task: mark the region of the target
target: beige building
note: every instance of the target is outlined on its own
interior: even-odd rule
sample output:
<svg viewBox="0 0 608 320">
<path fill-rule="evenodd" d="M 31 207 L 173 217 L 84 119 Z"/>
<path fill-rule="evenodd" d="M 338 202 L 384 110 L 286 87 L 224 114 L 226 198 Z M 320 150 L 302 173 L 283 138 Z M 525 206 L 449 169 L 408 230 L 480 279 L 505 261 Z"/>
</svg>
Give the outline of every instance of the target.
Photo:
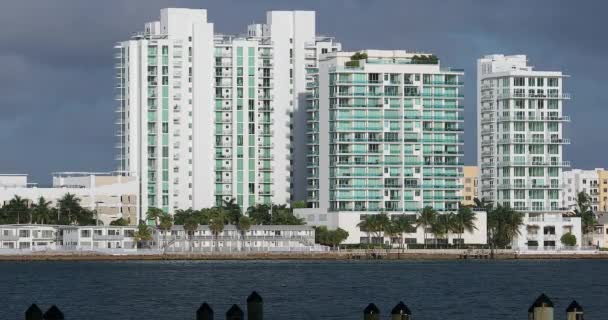
<svg viewBox="0 0 608 320">
<path fill-rule="evenodd" d="M 564 185 L 561 191 L 562 195 L 562 208 L 572 211 L 576 209 L 577 205 L 577 197 L 580 192 L 584 192 L 590 197 L 591 203 L 591 209 L 595 212 L 604 212 L 608 211 L 608 170 L 601 168 L 596 168 L 591 170 L 573 169 L 569 171 L 563 171 L 563 177 Z"/>
<path fill-rule="evenodd" d="M 464 178 L 463 179 L 463 190 L 462 192 L 463 198 L 462 205 L 474 205 L 474 199 L 478 198 L 479 192 L 478 194 L 479 167 L 475 166 L 464 166 L 463 169 Z"/>
<path fill-rule="evenodd" d="M 604 212 L 608 212 L 608 170 L 598 170 L 598 211 Z"/>
<path fill-rule="evenodd" d="M 27 181 L 27 175 L 0 174 L 0 207 L 6 204 L 16 195 L 28 200 L 32 203 L 43 197 L 53 205 L 67 193 L 73 194 L 79 198 L 81 206 L 88 209 L 97 211 L 100 220 L 106 225 L 119 218 L 127 219 L 133 224 L 137 224 L 139 207 L 138 196 L 138 182 L 136 177 L 113 173 L 67 172 L 53 174 L 53 187 L 40 187 Z"/>
</svg>

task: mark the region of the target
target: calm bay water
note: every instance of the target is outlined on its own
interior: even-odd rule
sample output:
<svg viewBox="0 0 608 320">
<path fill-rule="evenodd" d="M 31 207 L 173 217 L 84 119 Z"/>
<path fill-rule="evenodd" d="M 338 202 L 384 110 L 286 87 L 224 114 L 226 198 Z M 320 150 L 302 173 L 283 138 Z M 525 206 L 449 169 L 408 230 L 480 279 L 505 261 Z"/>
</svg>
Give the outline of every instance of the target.
<svg viewBox="0 0 608 320">
<path fill-rule="evenodd" d="M 216 312 L 216 319 L 223 319 L 225 312 L 232 303 L 238 303 L 244 309 L 246 296 L 253 290 L 258 290 L 265 300 L 265 319 L 360 319 L 363 308 L 370 302 L 376 303 L 385 315 L 401 299 L 413 310 L 415 320 L 432 319 L 526 319 L 527 308 L 540 292 L 545 292 L 556 304 L 556 319 L 566 319 L 563 311 L 571 299 L 576 299 L 585 309 L 589 319 L 608 319 L 608 261 L 573 260 L 551 261 L 520 261 L 442 261 L 382 262 L 272 261 L 120 262 L 0 262 L 0 319 L 22 319 L 24 310 L 34 301 L 44 308 L 54 303 L 62 309 L 68 320 L 146 319 L 173 320 L 194 319 L 195 311 L 204 300 L 210 303 Z"/>
</svg>

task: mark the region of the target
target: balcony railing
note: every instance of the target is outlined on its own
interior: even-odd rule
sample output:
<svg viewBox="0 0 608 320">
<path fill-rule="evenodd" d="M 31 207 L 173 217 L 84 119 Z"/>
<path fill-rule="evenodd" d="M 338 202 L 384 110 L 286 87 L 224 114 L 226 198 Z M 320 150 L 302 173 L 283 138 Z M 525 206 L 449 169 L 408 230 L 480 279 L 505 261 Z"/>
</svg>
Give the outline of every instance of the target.
<svg viewBox="0 0 608 320">
<path fill-rule="evenodd" d="M 507 94 L 503 93 L 496 95 L 497 99 L 511 99 L 515 98 L 536 99 L 570 99 L 571 95 L 568 93 L 559 93 L 555 94 L 545 93 L 541 94 L 535 93 L 527 93 L 508 93 Z"/>
</svg>

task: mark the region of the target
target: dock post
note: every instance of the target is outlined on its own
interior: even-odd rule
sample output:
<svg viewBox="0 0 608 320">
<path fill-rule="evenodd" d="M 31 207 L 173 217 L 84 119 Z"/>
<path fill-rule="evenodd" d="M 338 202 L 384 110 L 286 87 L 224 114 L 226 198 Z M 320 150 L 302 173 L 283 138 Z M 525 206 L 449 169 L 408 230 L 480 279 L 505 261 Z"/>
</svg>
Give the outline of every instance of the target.
<svg viewBox="0 0 608 320">
<path fill-rule="evenodd" d="M 39 307 L 34 303 L 26 310 L 25 315 L 25 320 L 43 320 L 43 314 Z"/>
<path fill-rule="evenodd" d="M 244 320 L 244 314 L 242 310 L 235 304 L 226 312 L 226 320 Z"/>
<path fill-rule="evenodd" d="M 364 314 L 363 319 L 366 320 L 380 320 L 380 311 L 375 304 L 371 303 L 364 309 L 363 316 Z"/>
<path fill-rule="evenodd" d="M 263 320 L 263 300 L 261 296 L 254 290 L 247 299 L 247 320 Z"/>
<path fill-rule="evenodd" d="M 210 305 L 205 302 L 198 308 L 196 315 L 196 319 L 199 320 L 213 320 L 214 316 L 213 311 Z"/>
<path fill-rule="evenodd" d="M 567 320 L 583 320 L 584 318 L 584 310 L 575 300 L 571 302 L 571 303 L 566 310 L 567 316 Z"/>
<path fill-rule="evenodd" d="M 53 305 L 44 313 L 43 318 L 45 320 L 64 320 L 64 316 L 57 306 Z"/>
<path fill-rule="evenodd" d="M 391 314 L 391 320 L 410 320 L 411 318 L 411 310 L 402 302 L 400 302 L 392 309 Z"/>
<path fill-rule="evenodd" d="M 541 294 L 535 301 L 533 305 L 533 312 L 534 320 L 554 320 L 554 306 L 552 302 L 545 294 Z"/>
</svg>

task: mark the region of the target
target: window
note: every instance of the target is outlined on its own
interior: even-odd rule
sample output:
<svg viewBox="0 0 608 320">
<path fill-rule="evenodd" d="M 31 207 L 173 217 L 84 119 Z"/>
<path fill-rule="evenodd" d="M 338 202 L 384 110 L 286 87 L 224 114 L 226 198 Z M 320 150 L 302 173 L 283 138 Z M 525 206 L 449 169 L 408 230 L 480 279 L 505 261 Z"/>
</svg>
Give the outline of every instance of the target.
<svg viewBox="0 0 608 320">
<path fill-rule="evenodd" d="M 514 80 L 514 86 L 525 86 L 525 78 L 523 77 L 515 77 Z"/>
<path fill-rule="evenodd" d="M 558 78 L 548 78 L 548 86 L 551 87 L 558 87 L 558 82 L 559 84 Z"/>
<path fill-rule="evenodd" d="M 91 236 L 91 230 L 81 230 L 81 237 L 84 238 L 90 238 Z"/>
</svg>

